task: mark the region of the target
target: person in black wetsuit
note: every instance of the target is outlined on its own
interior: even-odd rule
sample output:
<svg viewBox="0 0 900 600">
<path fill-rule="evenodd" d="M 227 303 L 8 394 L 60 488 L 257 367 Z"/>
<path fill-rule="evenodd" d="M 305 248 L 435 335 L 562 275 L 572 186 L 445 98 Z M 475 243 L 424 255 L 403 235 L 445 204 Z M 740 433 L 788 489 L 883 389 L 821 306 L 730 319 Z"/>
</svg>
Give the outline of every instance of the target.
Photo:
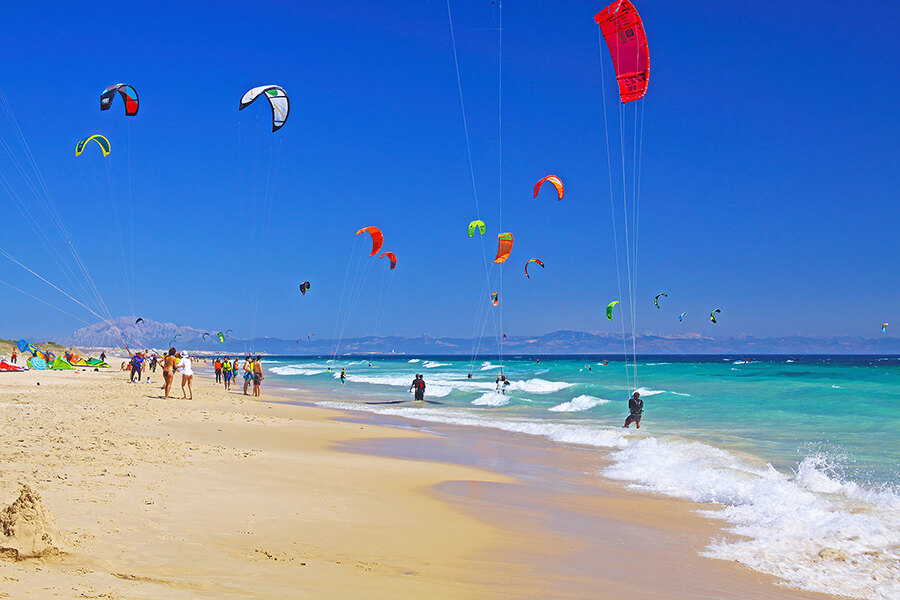
<svg viewBox="0 0 900 600">
<path fill-rule="evenodd" d="M 629 408 L 630 414 L 626 419 L 623 427 L 627 429 L 632 422 L 636 424 L 636 428 L 639 429 L 643 410 L 643 402 L 640 398 L 639 392 L 635 392 L 629 402 Z"/>
<path fill-rule="evenodd" d="M 411 393 L 414 389 L 414 397 L 415 401 L 424 401 L 424 394 L 426 386 L 421 374 L 417 374 L 411 385 L 409 390 Z"/>
</svg>

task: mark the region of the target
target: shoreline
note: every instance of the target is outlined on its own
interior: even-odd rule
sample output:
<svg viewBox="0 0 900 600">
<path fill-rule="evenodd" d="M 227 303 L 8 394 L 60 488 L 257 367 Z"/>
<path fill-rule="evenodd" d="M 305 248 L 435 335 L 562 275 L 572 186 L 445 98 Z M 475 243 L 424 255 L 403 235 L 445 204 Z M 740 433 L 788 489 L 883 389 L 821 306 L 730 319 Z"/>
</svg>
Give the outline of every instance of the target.
<svg viewBox="0 0 900 600">
<path fill-rule="evenodd" d="M 0 488 L 0 506 L 14 501 L 20 482 L 36 488 L 66 538 L 64 555 L 15 563 L 0 560 L 0 590 L 10 597 L 33 597 L 36 589 L 51 597 L 114 594 L 121 598 L 270 597 L 502 597 L 619 598 L 638 589 L 648 598 L 829 598 L 773 584 L 774 578 L 721 561 L 700 557 L 698 551 L 718 529 L 694 512 L 695 504 L 618 489 L 594 476 L 596 451 L 539 443 L 528 436 L 469 428 L 373 419 L 371 415 L 292 405 L 268 387 L 262 403 L 195 377 L 195 401 L 162 400 L 156 384 L 125 384 L 124 372 L 77 372 L 12 374 L 0 380 L 0 410 L 9 425 L 3 432 L 4 476 Z"/>
<path fill-rule="evenodd" d="M 513 478 L 515 483 L 479 482 L 442 482 L 431 493 L 436 497 L 464 508 L 477 518 L 515 532 L 526 522 L 554 542 L 552 547 L 519 552 L 520 558 L 556 583 L 551 598 L 617 598 L 632 596 L 686 600 L 700 598 L 837 600 L 841 596 L 789 587 L 777 578 L 734 562 L 701 555 L 712 538 L 737 538 L 716 521 L 698 514 L 710 505 L 626 488 L 625 484 L 602 476 L 602 467 L 610 462 L 601 448 L 556 441 L 529 434 L 475 426 L 451 424 L 342 408 L 343 420 L 429 433 L 427 439 L 385 438 L 339 443 L 338 450 L 443 464 L 450 463 L 482 469 Z M 303 406 L 316 404 L 291 400 L 279 391 L 284 403 Z"/>
</svg>

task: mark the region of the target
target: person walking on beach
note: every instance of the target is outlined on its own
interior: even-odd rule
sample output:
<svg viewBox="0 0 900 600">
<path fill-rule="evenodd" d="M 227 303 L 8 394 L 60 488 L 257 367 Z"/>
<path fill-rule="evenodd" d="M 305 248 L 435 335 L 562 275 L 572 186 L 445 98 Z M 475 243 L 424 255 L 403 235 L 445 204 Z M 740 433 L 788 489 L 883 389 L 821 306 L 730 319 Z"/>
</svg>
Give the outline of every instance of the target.
<svg viewBox="0 0 900 600">
<path fill-rule="evenodd" d="M 239 362 L 238 357 L 236 357 L 232 364 L 232 386 L 236 387 L 238 383 L 238 378 Z"/>
<path fill-rule="evenodd" d="M 244 382 L 243 391 L 244 395 L 248 395 L 248 391 L 251 384 L 253 380 L 253 362 L 250 356 L 246 356 L 244 362 L 243 367 L 244 375 L 243 373 Z"/>
<path fill-rule="evenodd" d="M 411 384 L 409 391 L 412 392 L 414 391 L 414 400 L 418 402 L 424 401 L 424 396 L 426 385 L 423 378 L 421 374 L 416 374 L 414 379 Z"/>
<path fill-rule="evenodd" d="M 215 360 L 214 364 L 216 383 L 222 383 L 222 363 L 218 356 Z"/>
<path fill-rule="evenodd" d="M 12 350 L 11 359 L 12 364 L 16 364 L 17 362 L 17 352 L 15 348 Z"/>
<path fill-rule="evenodd" d="M 640 393 L 635 391 L 629 402 L 629 408 L 630 414 L 626 419 L 623 427 L 627 429 L 632 422 L 636 423 L 636 428 L 640 430 L 640 425 L 643 409 L 643 402 L 640 398 Z"/>
<path fill-rule="evenodd" d="M 130 382 L 133 383 L 136 375 L 138 382 L 142 381 L 141 380 L 141 376 L 143 363 L 144 360 L 140 352 L 132 355 L 131 366 Z"/>
<path fill-rule="evenodd" d="M 183 394 L 183 399 L 187 399 L 192 400 L 192 381 L 194 374 L 192 367 L 192 362 L 187 353 L 188 352 L 181 352 L 181 357 L 177 364 L 177 369 L 182 375 L 181 387 Z M 191 397 L 188 397 L 185 391 L 185 386 L 186 384 Z"/>
<path fill-rule="evenodd" d="M 223 360 L 221 367 L 225 390 L 230 390 L 232 372 L 231 368 L 231 364 L 227 355 Z"/>
<path fill-rule="evenodd" d="M 158 358 L 156 354 L 153 354 L 151 357 L 150 364 L 150 368 L 151 372 L 155 373 L 158 361 Z"/>
<path fill-rule="evenodd" d="M 254 397 L 259 397 L 261 390 L 261 383 L 264 378 L 262 370 L 261 356 L 258 354 L 253 362 L 253 379 L 254 383 L 253 394 Z"/>
<path fill-rule="evenodd" d="M 165 390 L 165 399 L 169 399 L 170 392 L 174 377 L 174 371 L 177 363 L 176 350 L 174 347 L 170 347 L 168 352 L 163 361 L 163 373 L 165 384 L 164 388 Z"/>
<path fill-rule="evenodd" d="M 100 357 L 99 357 L 102 362 L 106 362 L 106 356 L 104 351 L 101 351 Z M 69 352 L 69 356 L 71 357 L 71 355 Z M 71 362 L 70 360 L 69 362 Z"/>
</svg>

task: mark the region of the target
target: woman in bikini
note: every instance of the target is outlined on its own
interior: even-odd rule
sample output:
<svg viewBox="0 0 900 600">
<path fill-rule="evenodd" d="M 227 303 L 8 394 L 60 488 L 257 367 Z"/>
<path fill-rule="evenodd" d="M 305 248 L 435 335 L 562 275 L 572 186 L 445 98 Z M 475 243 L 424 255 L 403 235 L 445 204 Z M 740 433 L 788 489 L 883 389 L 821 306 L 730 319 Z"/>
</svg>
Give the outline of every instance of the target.
<svg viewBox="0 0 900 600">
<path fill-rule="evenodd" d="M 163 374 L 165 382 L 165 399 L 169 399 L 170 392 L 174 377 L 174 372 L 177 364 L 176 349 L 171 346 L 163 361 Z"/>
</svg>

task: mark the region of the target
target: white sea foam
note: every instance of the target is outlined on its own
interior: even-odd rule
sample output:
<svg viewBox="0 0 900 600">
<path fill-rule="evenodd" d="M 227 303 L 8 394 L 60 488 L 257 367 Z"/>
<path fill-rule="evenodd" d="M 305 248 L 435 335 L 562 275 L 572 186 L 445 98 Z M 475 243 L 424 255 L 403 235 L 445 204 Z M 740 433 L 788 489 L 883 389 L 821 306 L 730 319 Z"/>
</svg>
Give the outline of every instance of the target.
<svg viewBox="0 0 900 600">
<path fill-rule="evenodd" d="M 559 404 L 548 409 L 548 411 L 555 412 L 579 412 L 588 410 L 598 405 L 609 403 L 609 400 L 586 395 L 581 395 L 574 398 L 570 401 Z"/>
<path fill-rule="evenodd" d="M 510 401 L 510 398 L 498 392 L 487 392 L 470 403 L 477 406 L 487 406 L 498 407 L 508 405 Z"/>
<path fill-rule="evenodd" d="M 411 359 L 407 361 L 409 362 L 407 363 L 416 363 L 420 362 L 420 359 Z"/>
<path fill-rule="evenodd" d="M 653 390 L 645 387 L 641 387 L 636 390 L 643 397 L 652 396 L 665 393 L 680 396 L 690 396 L 690 394 L 678 392 L 667 390 Z"/>
<path fill-rule="evenodd" d="M 512 381 L 508 389 L 530 393 L 544 394 L 556 392 L 573 386 L 575 384 L 564 382 L 550 381 L 538 378 L 519 381 Z"/>
<path fill-rule="evenodd" d="M 711 557 L 740 562 L 754 569 L 775 575 L 792 585 L 811 590 L 853 597 L 883 600 L 900 597 L 900 500 L 894 493 L 867 491 L 852 483 L 843 482 L 828 472 L 827 461 L 819 457 L 809 457 L 802 462 L 795 473 L 786 475 L 752 459 L 698 442 L 668 441 L 648 437 L 636 440 L 612 454 L 614 463 L 604 471 L 607 476 L 632 482 L 638 487 L 660 493 L 718 505 L 702 514 L 729 522 L 730 531 L 741 536 L 738 540 L 718 539 L 710 545 L 705 554 Z"/>
<path fill-rule="evenodd" d="M 500 365 L 494 365 L 490 362 L 483 362 L 481 366 L 481 371 L 484 371 L 501 368 Z"/>
<path fill-rule="evenodd" d="M 274 374 L 287 376 L 292 375 L 316 375 L 326 373 L 326 369 L 319 369 L 293 365 L 287 365 L 289 366 L 273 367 L 268 367 L 267 370 Z"/>
<path fill-rule="evenodd" d="M 423 364 L 425 368 L 429 369 L 447 366 L 450 366 L 450 363 L 444 363 L 433 361 L 426 360 Z"/>
<path fill-rule="evenodd" d="M 364 411 L 428 421 L 467 426 L 497 429 L 505 431 L 544 437 L 558 442 L 585 445 L 604 448 L 619 448 L 627 444 L 626 438 L 627 432 L 623 429 L 580 424 L 535 422 L 525 419 L 520 420 L 487 418 L 479 413 L 462 409 L 453 409 L 371 406 L 344 402 L 323 401 L 316 404 L 325 407 L 346 410 Z"/>
<path fill-rule="evenodd" d="M 672 363 L 664 362 L 660 362 L 656 363 L 646 363 L 646 366 L 655 366 L 668 365 Z"/>
</svg>

